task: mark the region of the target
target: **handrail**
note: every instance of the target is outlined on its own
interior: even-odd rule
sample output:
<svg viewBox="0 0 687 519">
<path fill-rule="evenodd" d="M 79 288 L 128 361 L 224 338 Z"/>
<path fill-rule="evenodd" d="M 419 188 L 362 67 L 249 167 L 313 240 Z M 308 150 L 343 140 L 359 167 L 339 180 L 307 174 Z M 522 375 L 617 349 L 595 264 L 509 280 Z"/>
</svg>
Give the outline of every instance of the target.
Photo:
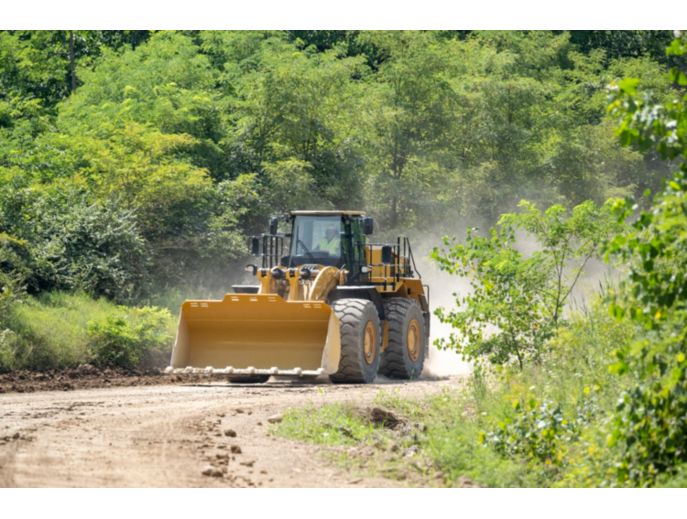
<svg viewBox="0 0 687 519">
<path fill-rule="evenodd" d="M 394 283 L 399 283 L 402 276 L 410 276 L 414 273 L 421 277 L 416 264 L 409 238 L 404 236 L 397 236 L 396 244 L 380 243 L 369 243 L 365 246 L 368 248 L 370 257 L 372 256 L 372 247 L 376 247 L 391 246 L 394 259 L 392 263 L 375 265 L 374 266 L 384 266 L 384 278 L 394 277 Z"/>
<path fill-rule="evenodd" d="M 262 252 L 261 256 L 263 268 L 271 268 L 279 264 L 279 260 L 283 254 L 284 248 L 284 236 L 267 234 L 262 234 Z"/>
<path fill-rule="evenodd" d="M 412 263 L 412 265 L 414 272 L 418 274 L 418 277 L 422 277 L 417 268 L 416 264 L 410 243 L 409 239 L 407 237 L 403 238 L 406 240 L 409 254 L 409 257 Z"/>
</svg>

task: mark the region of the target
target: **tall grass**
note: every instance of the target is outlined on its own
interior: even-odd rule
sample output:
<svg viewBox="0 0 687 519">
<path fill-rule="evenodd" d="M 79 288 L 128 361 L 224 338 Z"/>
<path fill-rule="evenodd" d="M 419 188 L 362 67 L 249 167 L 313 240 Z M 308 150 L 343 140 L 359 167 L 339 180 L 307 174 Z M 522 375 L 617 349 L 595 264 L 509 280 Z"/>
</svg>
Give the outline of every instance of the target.
<svg viewBox="0 0 687 519">
<path fill-rule="evenodd" d="M 104 299 L 94 299 L 83 293 L 50 292 L 42 294 L 38 297 L 27 297 L 14 303 L 5 319 L 7 328 L 0 337 L 0 370 L 28 369 L 41 370 L 72 367 L 84 363 L 95 361 L 93 347 L 94 337 L 92 331 L 94 323 L 107 323 L 109 319 L 120 318 L 135 325 L 141 320 L 141 312 L 137 309 L 116 305 Z M 164 312 L 162 326 L 166 332 L 165 341 L 173 334 L 173 322 L 168 313 Z"/>
<path fill-rule="evenodd" d="M 560 326 L 539 363 L 529 365 L 523 370 L 504 368 L 475 370 L 470 379 L 456 388 L 419 400 L 403 398 L 393 392 L 384 391 L 377 396 L 375 403 L 393 411 L 411 423 L 421 423 L 425 426 L 413 442 L 421 456 L 442 474 L 447 485 L 459 484 L 466 478 L 480 486 L 505 487 L 540 486 L 607 486 L 616 484 L 612 478 L 615 453 L 607 445 L 608 424 L 614 412 L 617 399 L 623 388 L 633 381 L 613 375 L 608 368 L 615 361 L 612 352 L 620 345 L 631 340 L 634 329 L 630 322 L 614 320 L 604 304 L 598 304 L 576 313 Z M 294 410 L 286 415 L 293 427 L 280 427 L 275 433 L 302 440 L 321 443 L 323 437 L 332 443 L 351 443 L 350 437 L 342 439 L 338 433 L 342 424 L 357 414 L 336 404 L 319 409 Z M 686 470 L 678 477 L 660 482 L 664 485 L 680 485 Z M 390 463 L 394 456 L 380 451 L 378 456 Z M 409 440 L 402 437 L 389 440 L 402 443 Z M 393 432 L 381 430 L 379 434 L 393 436 Z M 413 463 L 407 462 L 407 470 L 413 470 Z"/>
</svg>

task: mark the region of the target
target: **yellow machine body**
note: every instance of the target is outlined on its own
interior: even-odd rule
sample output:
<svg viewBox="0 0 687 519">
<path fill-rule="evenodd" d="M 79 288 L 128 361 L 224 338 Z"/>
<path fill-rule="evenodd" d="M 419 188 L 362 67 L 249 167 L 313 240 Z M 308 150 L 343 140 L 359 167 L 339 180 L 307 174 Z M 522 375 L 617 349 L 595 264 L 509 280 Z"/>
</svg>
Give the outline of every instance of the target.
<svg viewBox="0 0 687 519">
<path fill-rule="evenodd" d="M 258 283 L 257 293 L 226 294 L 222 300 L 187 300 L 182 304 L 177 335 L 168 372 L 175 373 L 199 372 L 240 376 L 271 375 L 315 376 L 334 373 L 338 370 L 341 351 L 340 323 L 331 306 L 326 302 L 328 293 L 346 283 L 347 269 L 330 266 L 309 265 L 316 274 L 310 279 L 302 279 L 297 269 L 279 266 L 276 277 L 274 269 L 254 269 Z M 401 278 L 390 265 L 381 265 L 381 246 L 368 246 L 364 260 L 371 264 L 369 278 L 378 293 L 414 298 L 428 308 L 420 278 Z M 402 267 L 402 258 L 395 257 L 395 269 Z M 387 334 L 384 327 L 382 350 L 385 346 Z"/>
<path fill-rule="evenodd" d="M 315 376 L 325 373 L 332 373 L 337 370 L 340 350 L 339 333 L 339 324 L 329 305 L 323 302 L 297 301 L 285 301 L 282 297 L 272 294 L 227 294 L 223 300 L 187 301 L 182 305 L 177 336 L 170 367 L 179 371 L 198 370 L 232 375 L 280 375 Z"/>
</svg>

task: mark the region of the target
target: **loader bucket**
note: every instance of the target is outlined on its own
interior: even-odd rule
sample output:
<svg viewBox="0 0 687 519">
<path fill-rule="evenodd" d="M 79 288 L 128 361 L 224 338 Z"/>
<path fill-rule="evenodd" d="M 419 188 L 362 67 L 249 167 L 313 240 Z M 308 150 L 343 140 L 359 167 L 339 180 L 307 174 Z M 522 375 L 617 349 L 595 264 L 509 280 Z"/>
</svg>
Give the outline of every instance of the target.
<svg viewBox="0 0 687 519">
<path fill-rule="evenodd" d="M 337 371 L 340 354 L 339 322 L 330 306 L 323 302 L 308 301 L 288 302 L 277 295 L 267 294 L 226 294 L 223 300 L 208 300 L 186 301 L 182 304 L 176 340 L 168 372 L 201 372 L 232 375 L 282 375 L 313 376 Z"/>
</svg>

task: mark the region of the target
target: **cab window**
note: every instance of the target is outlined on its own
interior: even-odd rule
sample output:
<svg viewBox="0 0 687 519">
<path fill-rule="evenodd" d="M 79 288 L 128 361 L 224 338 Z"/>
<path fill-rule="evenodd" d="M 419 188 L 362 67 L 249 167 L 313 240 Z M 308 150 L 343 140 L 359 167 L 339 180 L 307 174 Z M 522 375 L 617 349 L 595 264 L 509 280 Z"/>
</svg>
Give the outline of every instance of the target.
<svg viewBox="0 0 687 519">
<path fill-rule="evenodd" d="M 342 222 L 340 216 L 308 216 L 300 215 L 295 218 L 291 247 L 291 256 L 322 257 L 341 257 L 341 240 Z"/>
</svg>

